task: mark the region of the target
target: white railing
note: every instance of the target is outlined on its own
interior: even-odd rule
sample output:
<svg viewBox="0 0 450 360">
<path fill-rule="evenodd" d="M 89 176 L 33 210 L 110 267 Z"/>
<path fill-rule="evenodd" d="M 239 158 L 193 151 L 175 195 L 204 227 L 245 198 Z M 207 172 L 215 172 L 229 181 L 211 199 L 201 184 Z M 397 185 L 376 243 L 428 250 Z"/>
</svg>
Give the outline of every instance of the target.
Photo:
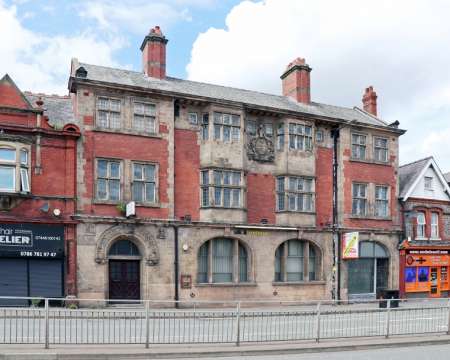
<svg viewBox="0 0 450 360">
<path fill-rule="evenodd" d="M 450 301 L 442 299 L 412 300 L 382 300 L 380 308 L 380 300 L 361 303 L 322 301 L 270 301 L 266 300 L 238 301 L 173 301 L 143 300 L 139 302 L 122 301 L 99 299 L 69 299 L 0 297 L 0 331 L 0 344 L 43 344 L 46 348 L 54 344 L 141 344 L 149 347 L 154 344 L 236 343 L 288 341 L 315 340 L 360 337 L 407 335 L 434 333 L 450 333 Z M 35 304 L 27 307 L 2 306 L 15 302 Z"/>
</svg>

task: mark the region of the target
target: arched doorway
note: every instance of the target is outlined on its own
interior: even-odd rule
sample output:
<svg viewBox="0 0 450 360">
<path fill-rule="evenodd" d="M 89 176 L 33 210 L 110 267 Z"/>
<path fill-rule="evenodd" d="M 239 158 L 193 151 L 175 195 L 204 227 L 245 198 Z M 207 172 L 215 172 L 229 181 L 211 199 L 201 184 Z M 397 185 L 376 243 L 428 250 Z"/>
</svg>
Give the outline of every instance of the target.
<svg viewBox="0 0 450 360">
<path fill-rule="evenodd" d="M 357 295 L 361 296 L 374 297 L 377 291 L 388 287 L 389 263 L 389 257 L 388 253 L 384 247 L 376 242 L 362 241 L 359 245 L 359 257 L 360 258 L 348 261 L 348 291 L 349 295 Z"/>
<path fill-rule="evenodd" d="M 113 243 L 108 253 L 109 279 L 109 299 L 140 300 L 140 264 L 141 256 L 138 247 L 131 241 L 124 238 Z"/>
</svg>

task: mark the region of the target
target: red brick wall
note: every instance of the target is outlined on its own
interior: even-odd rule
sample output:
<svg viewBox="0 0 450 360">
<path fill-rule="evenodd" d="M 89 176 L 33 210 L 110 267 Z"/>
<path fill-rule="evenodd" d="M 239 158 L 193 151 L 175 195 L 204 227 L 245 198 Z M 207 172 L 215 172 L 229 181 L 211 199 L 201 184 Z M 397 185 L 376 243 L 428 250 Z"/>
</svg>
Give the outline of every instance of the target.
<svg viewBox="0 0 450 360">
<path fill-rule="evenodd" d="M 359 228 L 368 228 L 389 229 L 395 226 L 399 226 L 398 219 L 396 188 L 396 181 L 395 166 L 383 165 L 360 162 L 357 161 L 343 160 L 344 184 L 344 226 Z M 373 184 L 386 185 L 390 186 L 390 217 L 393 221 L 389 220 L 367 219 L 348 218 L 352 215 L 352 182 L 361 182 Z M 346 150 L 343 155 L 350 156 L 350 150 Z M 391 163 L 394 161 L 391 158 Z M 370 201 L 374 199 L 367 199 Z"/>
<path fill-rule="evenodd" d="M 269 224 L 275 224 L 276 220 L 275 213 L 276 200 L 275 191 L 275 177 L 271 174 L 249 173 L 247 175 L 247 199 L 248 223 L 252 223 L 254 224 L 259 223 L 263 218 L 267 219 Z"/>
<path fill-rule="evenodd" d="M 159 164 L 158 181 L 158 194 L 159 204 L 168 206 L 154 207 L 144 207 L 138 206 L 136 209 L 136 215 L 140 217 L 146 217 L 162 219 L 168 218 L 169 214 L 168 203 L 168 162 L 169 158 L 168 147 L 168 141 L 158 138 L 141 137 L 132 135 L 93 131 L 87 131 L 84 135 L 84 182 L 86 190 L 82 196 L 86 202 L 82 211 L 92 214 L 111 216 L 119 216 L 120 214 L 115 205 L 103 204 L 94 204 L 95 191 L 95 158 L 101 158 L 153 162 Z M 123 178 L 124 181 L 132 181 L 128 178 Z"/>
<path fill-rule="evenodd" d="M 333 149 L 329 148 L 319 147 L 317 148 L 316 165 L 316 221 L 317 227 L 324 227 L 332 225 L 333 207 Z"/>
<path fill-rule="evenodd" d="M 199 220 L 200 194 L 200 147 L 197 143 L 197 132 L 189 130 L 176 129 L 175 132 L 175 216 L 178 220 L 183 216 L 189 214 L 193 221 Z"/>
</svg>

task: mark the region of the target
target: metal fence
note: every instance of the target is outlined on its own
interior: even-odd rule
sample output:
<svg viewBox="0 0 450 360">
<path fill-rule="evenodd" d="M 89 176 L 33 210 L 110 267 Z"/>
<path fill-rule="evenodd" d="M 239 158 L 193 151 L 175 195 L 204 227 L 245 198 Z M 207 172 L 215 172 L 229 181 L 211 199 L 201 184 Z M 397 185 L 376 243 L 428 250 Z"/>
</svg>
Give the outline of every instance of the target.
<svg viewBox="0 0 450 360">
<path fill-rule="evenodd" d="M 31 307 L 0 307 L 0 344 L 42 344 L 47 348 L 53 344 L 141 344 L 149 347 L 154 344 L 234 343 L 291 341 L 382 336 L 407 335 L 433 333 L 449 333 L 450 315 L 450 300 L 429 300 L 399 301 L 399 308 L 393 308 L 395 300 L 384 300 L 385 308 L 379 308 L 379 302 L 355 303 L 323 301 L 315 302 L 280 302 L 258 301 L 223 302 L 181 302 L 143 301 L 138 304 L 119 302 L 112 305 L 106 300 L 93 300 L 71 299 L 66 303 L 60 299 L 42 299 L 40 306 L 35 298 Z M 10 303 L 13 298 L 0 297 L 0 303 L 7 298 Z M 49 306 L 54 301 L 59 301 L 58 306 Z M 19 298 L 23 301 L 31 298 Z"/>
</svg>

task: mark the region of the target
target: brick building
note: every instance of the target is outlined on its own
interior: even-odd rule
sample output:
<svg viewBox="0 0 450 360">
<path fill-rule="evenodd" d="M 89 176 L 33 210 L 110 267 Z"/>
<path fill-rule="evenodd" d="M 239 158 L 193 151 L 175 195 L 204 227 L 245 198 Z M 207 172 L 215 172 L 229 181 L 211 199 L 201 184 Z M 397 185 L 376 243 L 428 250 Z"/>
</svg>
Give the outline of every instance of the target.
<svg viewBox="0 0 450 360">
<path fill-rule="evenodd" d="M 400 292 L 403 297 L 448 297 L 450 293 L 450 287 L 448 277 L 450 262 L 450 189 L 446 180 L 433 157 L 429 157 L 399 167 L 400 189 L 400 201 L 403 220 L 404 234 L 404 240 L 400 247 Z"/>
<path fill-rule="evenodd" d="M 83 298 L 218 299 L 258 298 L 263 299 L 308 299 L 331 298 L 335 284 L 335 268 L 340 270 L 339 282 L 340 297 L 372 296 L 378 287 L 398 288 L 398 246 L 401 228 L 398 206 L 398 137 L 405 132 L 397 128 L 398 123 L 389 124 L 377 117 L 377 97 L 372 87 L 367 88 L 363 98 L 363 109 L 339 107 L 312 102 L 310 96 L 310 68 L 302 58 L 294 60 L 281 75 L 281 96 L 172 78 L 165 74 L 167 39 L 156 26 L 144 39 L 142 46 L 143 72 L 109 68 L 72 61 L 69 86 L 74 106 L 74 114 L 82 135 L 78 145 L 77 188 L 77 210 L 78 295 Z M 358 230 L 361 241 L 361 259 L 341 261 L 335 259 L 341 234 Z M 125 217 L 125 204 L 135 202 L 135 216 Z"/>
<path fill-rule="evenodd" d="M 70 97 L 47 96 L 21 92 L 9 76 L 5 75 L 0 81 L 0 268 L 2 273 L 0 280 L 0 296 L 40 296 L 57 297 L 76 294 L 76 223 L 72 218 L 75 211 L 76 181 L 76 145 L 80 134 L 73 117 L 72 106 Z"/>
</svg>

